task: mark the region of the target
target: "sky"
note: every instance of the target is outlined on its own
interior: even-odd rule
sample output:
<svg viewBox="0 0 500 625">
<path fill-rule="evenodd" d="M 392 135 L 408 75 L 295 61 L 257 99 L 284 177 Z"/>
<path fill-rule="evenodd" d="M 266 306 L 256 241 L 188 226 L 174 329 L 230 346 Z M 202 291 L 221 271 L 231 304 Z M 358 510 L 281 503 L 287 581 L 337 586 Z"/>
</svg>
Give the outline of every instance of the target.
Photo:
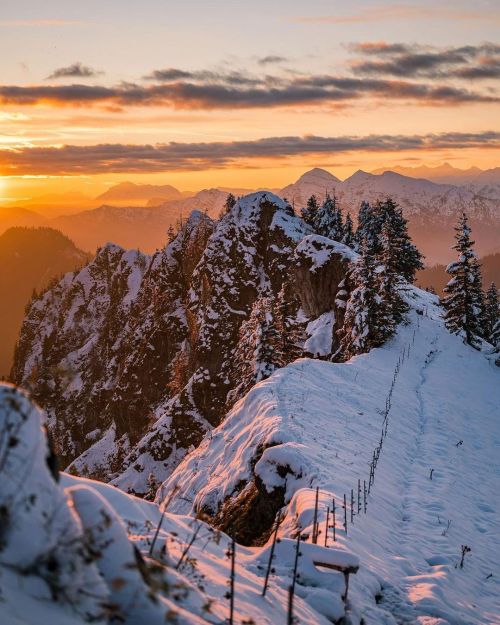
<svg viewBox="0 0 500 625">
<path fill-rule="evenodd" d="M 343 179 L 358 169 L 370 171 L 379 167 L 432 165 L 449 162 L 458 167 L 478 166 L 484 169 L 498 165 L 500 144 L 500 2 L 496 0 L 414 1 L 363 0 L 347 2 L 319 0 L 218 0 L 118 0 L 75 2 L 64 0 L 2 0 L 0 7 L 0 198 L 17 198 L 77 190 L 93 197 L 120 180 L 173 185 L 184 190 L 220 185 L 241 187 L 284 186 L 312 166 L 325 167 Z"/>
</svg>

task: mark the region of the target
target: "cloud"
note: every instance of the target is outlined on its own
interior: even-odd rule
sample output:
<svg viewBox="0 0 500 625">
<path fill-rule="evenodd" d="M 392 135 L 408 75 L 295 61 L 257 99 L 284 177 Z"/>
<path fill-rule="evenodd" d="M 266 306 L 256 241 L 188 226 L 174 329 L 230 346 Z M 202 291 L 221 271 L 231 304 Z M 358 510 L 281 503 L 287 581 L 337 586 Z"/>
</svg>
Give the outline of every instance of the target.
<svg viewBox="0 0 500 625">
<path fill-rule="evenodd" d="M 41 104 L 56 106 L 89 106 L 98 105 L 117 108 L 131 106 L 163 106 L 175 109 L 192 110 L 234 109 L 294 106 L 312 106 L 322 104 L 344 104 L 367 97 L 383 98 L 387 102 L 393 100 L 429 105 L 445 104 L 452 106 L 468 103 L 499 103 L 500 98 L 494 94 L 478 92 L 455 86 L 425 84 L 401 80 L 387 80 L 378 78 L 361 78 L 330 75 L 295 76 L 291 78 L 266 77 L 261 80 L 234 74 L 220 82 L 209 80 L 175 81 L 150 85 L 123 83 L 111 87 L 76 84 L 56 86 L 0 86 L 0 104 L 25 106 Z"/>
<path fill-rule="evenodd" d="M 86 66 L 79 62 L 77 62 L 69 66 L 56 69 L 53 73 L 49 75 L 47 79 L 56 79 L 68 77 L 79 78 L 84 78 L 95 77 L 102 74 L 103 72 L 98 71 L 88 66 Z"/>
<path fill-rule="evenodd" d="M 359 11 L 345 14 L 334 14 L 315 16 L 305 16 L 294 18 L 295 22 L 318 24 L 332 24 L 336 25 L 393 21 L 415 19 L 422 19 L 428 21 L 433 19 L 467 21 L 475 20 L 500 21 L 500 13 L 495 7 L 492 11 L 482 10 L 465 10 L 453 5 L 430 6 L 423 3 L 417 4 L 386 4 L 368 7 Z"/>
<path fill-rule="evenodd" d="M 311 136 L 272 137 L 249 141 L 190 143 L 172 143 L 151 145 L 102 144 L 93 146 L 33 147 L 0 150 L 0 169 L 4 175 L 73 175 L 107 173 L 143 173 L 202 170 L 212 168 L 227 168 L 242 164 L 249 165 L 253 159 L 264 158 L 282 159 L 310 155 L 329 155 L 345 153 L 372 152 L 431 151 L 445 149 L 461 149 L 485 147 L 500 148 L 500 132 L 487 131 L 476 133 L 449 133 L 418 135 L 382 135 L 329 137 Z"/>
<path fill-rule="evenodd" d="M 350 64 L 350 71 L 342 73 L 306 74 L 277 68 L 271 73 L 254 73 L 244 70 L 203 69 L 193 70 L 170 67 L 155 70 L 143 78 L 146 82 L 122 82 L 114 85 L 58 84 L 24 86 L 0 85 L 0 104 L 26 106 L 42 104 L 56 106 L 89 107 L 96 106 L 112 110 L 138 106 L 165 107 L 174 110 L 216 110 L 324 106 L 345 106 L 364 99 L 387 103 L 396 102 L 435 106 L 456 106 L 475 103 L 500 103 L 500 96 L 492 89 L 471 88 L 471 81 L 494 80 L 500 76 L 500 45 L 486 42 L 482 45 L 441 48 L 400 43 L 364 42 L 348 47 L 353 55 Z M 65 77 L 88 78 L 97 74 L 96 70 L 78 63 L 54 71 L 50 78 L 55 79 Z M 260 58 L 261 65 L 271 64 L 281 57 L 269 56 Z"/>
<path fill-rule="evenodd" d="M 275 55 L 267 55 L 269 56 L 265 56 L 258 59 L 258 64 L 263 66 L 268 65 L 278 64 L 286 62 L 288 60 L 286 57 Z"/>
<path fill-rule="evenodd" d="M 387 76 L 410 78 L 429 78 L 484 79 L 493 79 L 500 76 L 500 46 L 492 43 L 487 43 L 476 46 L 467 46 L 443 48 L 428 46 L 401 44 L 387 44 L 383 42 L 353 44 L 350 49 L 361 56 L 351 62 L 352 71 L 358 75 Z"/>
</svg>

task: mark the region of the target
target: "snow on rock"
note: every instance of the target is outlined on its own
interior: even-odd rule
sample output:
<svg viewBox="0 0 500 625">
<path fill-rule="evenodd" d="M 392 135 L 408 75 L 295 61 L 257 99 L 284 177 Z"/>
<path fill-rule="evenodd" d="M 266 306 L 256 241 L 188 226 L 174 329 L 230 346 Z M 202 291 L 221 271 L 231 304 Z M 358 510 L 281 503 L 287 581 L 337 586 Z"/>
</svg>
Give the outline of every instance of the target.
<svg viewBox="0 0 500 625">
<path fill-rule="evenodd" d="M 333 333 L 335 326 L 335 315 L 333 311 L 328 311 L 319 316 L 318 318 L 308 323 L 306 330 L 308 337 L 304 344 L 304 351 L 315 357 L 329 356 L 332 352 L 332 348 L 334 337 Z"/>
<path fill-rule="evenodd" d="M 88 486 L 82 485 L 66 489 L 80 518 L 90 549 L 96 554 L 96 564 L 103 578 L 110 590 L 110 600 L 113 606 L 113 618 L 128 625 L 140 625 L 145 622 L 149 625 L 165 623 L 169 609 L 151 593 L 141 576 L 140 570 L 143 563 L 128 538 L 125 527 L 115 511 L 101 495 Z"/>
<path fill-rule="evenodd" d="M 199 520 L 163 512 L 157 505 L 126 494 L 113 486 L 61 473 L 61 483 L 47 458 L 51 458 L 43 426 L 43 416 L 25 395 L 12 386 L 2 385 L 0 389 L 0 529 L 0 623 L 7 625 L 83 625 L 90 622 L 101 625 L 118 622 L 130 625 L 173 623 L 180 625 L 199 625 L 224 622 L 228 616 L 227 584 L 230 572 L 230 560 L 226 557 L 230 539 Z M 292 569 L 293 543 L 279 547 L 284 556 L 278 572 L 273 573 L 266 599 L 261 596 L 268 550 L 237 547 L 236 566 L 235 621 L 271 625 L 285 621 Z M 303 559 L 304 582 L 297 590 L 293 611 L 299 621 L 313 625 L 327 625 L 327 600 L 320 601 L 318 584 L 328 584 L 331 610 L 343 615 L 342 605 L 336 606 L 342 586 L 335 571 L 325 574 L 315 569 L 313 552 L 306 550 Z M 198 538 L 186 551 L 195 530 Z"/>
<path fill-rule="evenodd" d="M 351 263 L 356 260 L 357 254 L 347 246 L 318 235 L 308 235 L 300 242 L 295 251 L 294 259 L 296 286 L 304 312 L 309 318 L 314 319 L 325 313 L 337 309 L 336 301 L 341 283 L 345 280 L 348 269 Z M 343 319 L 343 312 L 337 321 L 341 324 Z"/>
<path fill-rule="evenodd" d="M 240 325 L 249 315 L 257 297 L 276 295 L 291 272 L 294 250 L 299 240 L 309 232 L 307 227 L 286 202 L 269 192 L 258 192 L 241 198 L 217 224 L 206 245 L 192 274 L 187 295 L 190 330 L 180 356 L 182 362 L 186 362 L 182 383 L 175 396 L 167 396 L 154 409 L 151 415 L 157 419 L 145 434 L 124 458 L 122 471 L 112 480 L 115 485 L 137 494 L 151 493 L 151 485 L 147 482 L 151 474 L 161 483 L 189 450 L 198 445 L 204 434 L 223 419 L 228 409 L 228 394 L 240 381 L 233 357 L 239 338 Z M 289 309 L 297 308 L 298 302 L 290 302 Z"/>
<path fill-rule="evenodd" d="M 316 490 L 319 486 L 319 544 L 325 540 L 326 507 L 336 502 L 336 548 L 359 556 L 360 570 L 351 580 L 351 620 L 368 624 L 409 622 L 472 625 L 497 622 L 500 610 L 497 554 L 500 548 L 498 481 L 500 470 L 498 463 L 500 372 L 489 355 L 474 350 L 444 328 L 436 297 L 409 286 L 403 295 L 411 307 L 407 322 L 387 344 L 342 364 L 306 359 L 298 360 L 254 387 L 233 409 L 223 423 L 207 435 L 197 450 L 188 455 L 156 495 L 159 502 L 177 485 L 178 489 L 170 508 L 178 513 L 208 515 L 217 526 L 241 532 L 240 517 L 254 526 L 254 534 L 241 534 L 250 544 L 268 540 L 277 513 L 282 513 L 280 536 L 292 538 L 301 530 L 311 541 Z M 367 515 L 357 513 L 357 487 L 368 481 L 370 462 L 380 439 L 387 396 L 397 364 L 404 356 L 392 398 L 387 432 L 367 506 Z M 343 532 L 343 495 L 347 496 L 348 533 Z M 461 570 L 459 564 L 462 544 L 472 548 Z M 355 495 L 354 524 L 350 520 L 350 489 Z M 331 527 L 326 540 L 333 546 Z"/>
<path fill-rule="evenodd" d="M 43 611 L 43 606 L 51 601 L 57 601 L 65 617 L 53 615 L 54 619 L 44 622 L 82 622 L 87 618 L 104 623 L 104 605 L 108 599 L 108 590 L 92 561 L 79 518 L 68 504 L 65 494 L 59 486 L 48 464 L 50 454 L 44 429 L 44 420 L 41 413 L 26 396 L 13 386 L 1 384 L 0 391 L 0 577 L 2 590 L 0 604 L 0 623 L 43 622 L 42 614 L 51 619 L 52 610 Z M 33 611 L 32 620 L 24 621 L 23 608 Z M 42 613 L 38 613 L 37 602 L 42 606 Z"/>
</svg>

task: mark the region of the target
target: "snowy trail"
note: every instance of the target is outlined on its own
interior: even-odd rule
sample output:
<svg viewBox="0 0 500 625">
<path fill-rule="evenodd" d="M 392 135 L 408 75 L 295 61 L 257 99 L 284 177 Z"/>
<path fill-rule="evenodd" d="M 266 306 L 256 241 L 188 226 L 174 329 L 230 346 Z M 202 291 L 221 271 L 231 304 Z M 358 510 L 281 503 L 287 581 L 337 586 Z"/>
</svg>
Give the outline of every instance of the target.
<svg viewBox="0 0 500 625">
<path fill-rule="evenodd" d="M 448 358 L 447 348 L 440 345 L 440 336 L 438 332 L 430 343 L 430 349 L 420 370 L 415 392 L 418 410 L 418 430 L 405 472 L 401 513 L 401 528 L 397 551 L 401 564 L 401 577 L 398 586 L 386 585 L 381 606 L 389 610 L 398 624 L 423 623 L 449 623 L 455 625 L 470 625 L 470 616 L 463 615 L 463 608 L 475 607 L 458 598 L 449 587 L 461 584 L 467 586 L 474 580 L 476 589 L 464 588 L 464 597 L 477 598 L 478 604 L 490 601 L 497 606 L 494 610 L 485 612 L 484 623 L 500 623 L 498 598 L 498 567 L 494 557 L 487 557 L 488 550 L 481 552 L 482 562 L 466 558 L 464 569 L 455 568 L 460 559 L 460 546 L 482 540 L 490 542 L 491 549 L 498 554 L 499 525 L 493 507 L 483 500 L 474 508 L 472 502 L 477 500 L 477 490 L 481 481 L 474 482 L 481 474 L 491 473 L 483 482 L 486 491 L 492 478 L 498 482 L 498 477 L 483 461 L 480 450 L 484 450 L 486 458 L 499 444 L 494 435 L 489 445 L 485 439 L 489 437 L 471 419 L 471 400 L 453 403 L 453 420 L 446 408 L 449 398 L 450 388 L 440 380 Z M 465 382 L 466 373 L 457 370 L 454 388 L 471 388 Z M 473 449 L 466 449 L 473 442 Z"/>
<path fill-rule="evenodd" d="M 238 484 L 252 479 L 255 470 L 271 491 L 277 484 L 286 487 L 289 523 L 283 523 L 283 535 L 290 536 L 300 515 L 300 527 L 307 528 L 313 519 L 315 486 L 320 488 L 319 524 L 323 531 L 327 505 L 337 501 L 337 546 L 353 551 L 362 564 L 351 582 L 349 593 L 353 622 L 369 625 L 500 625 L 500 501 L 500 372 L 489 359 L 444 329 L 440 311 L 432 297 L 415 288 L 413 309 L 390 343 L 341 365 L 302 358 L 256 386 L 234 409 L 210 441 L 206 441 L 178 469 L 180 475 L 192 475 L 173 505 L 174 512 L 192 513 L 192 502 L 213 505 L 238 492 Z M 377 467 L 375 482 L 368 499 L 368 513 L 356 514 L 346 536 L 341 524 L 343 496 L 357 490 L 358 480 L 368 482 L 372 453 L 379 443 L 387 399 L 397 361 L 409 345 L 393 391 L 387 434 Z M 461 545 L 470 545 L 463 569 L 459 568 Z M 258 447 L 266 449 L 256 466 L 253 460 Z M 291 469 L 284 478 L 279 468 L 285 466 Z M 176 480 L 175 473 L 165 487 L 167 491 Z"/>
</svg>

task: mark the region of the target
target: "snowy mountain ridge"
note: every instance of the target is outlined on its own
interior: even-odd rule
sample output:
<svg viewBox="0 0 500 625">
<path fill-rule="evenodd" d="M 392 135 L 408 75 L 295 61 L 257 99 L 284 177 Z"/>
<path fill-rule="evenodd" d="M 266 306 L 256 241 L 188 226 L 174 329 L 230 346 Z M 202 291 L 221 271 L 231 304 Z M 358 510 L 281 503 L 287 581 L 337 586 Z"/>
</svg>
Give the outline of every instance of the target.
<svg viewBox="0 0 500 625">
<path fill-rule="evenodd" d="M 499 546 L 498 498 L 488 496 L 499 482 L 500 469 L 498 458 L 500 387 L 499 372 L 487 355 L 475 351 L 446 331 L 433 296 L 413 288 L 406 298 L 411 304 L 410 323 L 401 326 L 396 337 L 384 346 L 343 364 L 300 359 L 256 386 L 233 409 L 224 422 L 204 439 L 198 448 L 186 457 L 157 493 L 159 503 L 175 486 L 179 487 L 170 508 L 177 513 L 207 515 L 216 526 L 252 542 L 267 537 L 264 510 L 270 505 L 286 514 L 279 533 L 291 537 L 299 529 L 311 536 L 316 486 L 320 488 L 319 525 L 323 542 L 327 508 L 335 498 L 337 509 L 337 541 L 357 554 L 363 566 L 351 582 L 354 608 L 365 623 L 437 623 L 470 624 L 497 623 L 500 612 L 498 566 L 495 556 Z M 387 394 L 397 362 L 402 362 L 392 395 L 387 432 L 367 506 L 368 513 L 358 512 L 357 487 L 368 483 L 370 461 L 380 439 Z M 348 533 L 343 530 L 342 496 L 348 496 Z M 460 569 L 460 545 L 471 546 L 471 556 Z M 354 524 L 350 522 L 350 489 L 355 493 Z M 334 537 L 330 528 L 328 539 L 330 546 Z"/>
<path fill-rule="evenodd" d="M 40 570 L 22 579 L 15 568 L 5 568 L 6 554 L 16 554 L 27 521 L 43 555 L 59 542 L 43 541 L 37 514 L 15 507 L 17 533 L 7 535 L 11 550 L 0 552 L 0 561 L 5 599 L 0 610 L 14 624 L 36 625 L 42 617 L 56 625 L 82 625 L 82 599 L 98 619 L 99 602 L 109 596 L 130 625 L 161 622 L 176 615 L 177 623 L 197 625 L 227 618 L 230 541 L 225 532 L 237 535 L 236 559 L 235 618 L 271 625 L 285 621 L 297 531 L 303 535 L 294 610 L 299 622 L 322 625 L 342 618 L 346 611 L 351 623 L 371 625 L 409 623 L 441 625 L 497 624 L 500 611 L 497 553 L 499 548 L 498 458 L 500 386 L 493 358 L 468 346 L 445 329 L 435 297 L 413 287 L 404 295 L 412 310 L 391 341 L 343 364 L 303 358 L 285 367 L 251 389 L 232 409 L 224 422 L 207 434 L 198 448 L 189 453 L 158 491 L 156 504 L 138 500 L 109 485 L 64 475 L 61 486 L 56 485 L 44 464 L 48 451 L 31 437 L 41 435 L 40 414 L 21 399 L 19 404 L 32 412 L 25 426 L 33 433 L 21 438 L 38 447 L 37 459 L 16 490 L 23 498 L 35 486 L 48 513 L 72 500 L 75 529 L 81 524 L 94 544 L 106 545 L 94 562 L 78 565 L 78 580 L 94 579 L 100 589 L 93 599 L 79 598 L 73 575 L 73 594 L 45 602 L 52 580 Z M 160 584 L 153 582 L 143 565 L 136 569 L 133 547 L 138 547 L 147 566 L 154 564 L 149 554 L 161 513 L 161 505 L 172 497 L 153 550 Z M 350 577 L 348 605 L 341 600 L 345 589 L 342 574 L 316 567 L 314 562 L 359 565 L 359 571 Z M 271 531 L 275 512 L 282 517 L 267 597 L 261 596 L 272 540 Z M 368 483 L 373 454 L 383 436 L 383 445 L 366 503 L 358 500 L 357 485 Z M 194 535 L 189 561 L 174 570 Z M 461 544 L 471 548 L 460 568 Z M 347 534 L 344 528 L 343 494 L 347 499 Z M 331 513 L 333 498 L 336 503 L 335 541 Z M 75 558 L 70 545 L 63 554 L 67 563 Z M 387 397 L 397 373 L 386 421 Z M 315 488 L 320 489 L 315 527 Z M 326 506 L 330 509 L 325 548 Z M 99 523 L 102 514 L 111 519 L 108 526 Z M 320 531 L 317 544 L 312 544 L 314 528 Z M 26 448 L 15 448 L 20 463 Z M 352 523 L 350 491 L 355 492 Z M 64 577 L 58 586 L 65 592 Z"/>
</svg>

